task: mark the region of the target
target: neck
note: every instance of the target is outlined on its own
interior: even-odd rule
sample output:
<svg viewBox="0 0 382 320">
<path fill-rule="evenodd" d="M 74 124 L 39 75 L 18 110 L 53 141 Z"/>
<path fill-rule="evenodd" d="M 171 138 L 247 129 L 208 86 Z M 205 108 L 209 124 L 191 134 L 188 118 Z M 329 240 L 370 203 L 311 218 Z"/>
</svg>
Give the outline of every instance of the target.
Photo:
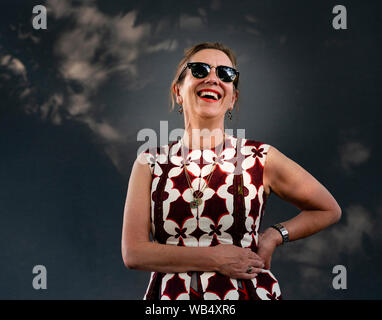
<svg viewBox="0 0 382 320">
<path fill-rule="evenodd" d="M 189 149 L 210 149 L 215 147 L 221 144 L 224 140 L 224 114 L 213 117 L 200 117 L 193 113 L 190 113 L 185 110 L 184 117 L 184 123 L 185 131 L 182 140 L 183 145 Z"/>
<path fill-rule="evenodd" d="M 208 149 L 213 148 L 219 145 L 224 141 L 225 135 L 224 131 L 224 127 L 219 127 L 217 128 L 187 128 L 182 138 L 182 142 L 187 148 L 192 149 Z"/>
</svg>

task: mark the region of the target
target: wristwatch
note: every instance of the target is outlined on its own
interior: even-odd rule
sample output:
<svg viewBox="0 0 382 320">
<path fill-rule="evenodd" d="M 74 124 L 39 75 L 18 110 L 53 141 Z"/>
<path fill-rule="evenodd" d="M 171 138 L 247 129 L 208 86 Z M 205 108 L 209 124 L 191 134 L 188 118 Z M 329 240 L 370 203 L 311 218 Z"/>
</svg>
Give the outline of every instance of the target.
<svg viewBox="0 0 382 320">
<path fill-rule="evenodd" d="M 282 237 L 283 242 L 281 243 L 284 244 L 284 243 L 289 241 L 289 234 L 285 227 L 279 223 L 278 224 L 272 225 L 272 229 L 273 228 L 279 231 Z"/>
</svg>

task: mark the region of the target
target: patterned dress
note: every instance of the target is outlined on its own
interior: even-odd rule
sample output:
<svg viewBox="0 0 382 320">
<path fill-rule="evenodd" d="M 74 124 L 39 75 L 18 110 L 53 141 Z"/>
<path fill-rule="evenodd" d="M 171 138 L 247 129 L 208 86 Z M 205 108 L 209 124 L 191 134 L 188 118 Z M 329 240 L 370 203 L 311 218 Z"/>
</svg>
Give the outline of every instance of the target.
<svg viewBox="0 0 382 320">
<path fill-rule="evenodd" d="M 263 170 L 269 145 L 257 141 L 226 136 L 224 143 L 212 149 L 185 149 L 180 140 L 154 150 L 147 149 L 144 153 L 149 163 L 152 175 L 151 198 L 151 229 L 153 240 L 162 244 L 195 247 L 215 246 L 219 244 L 231 244 L 257 252 L 258 234 L 266 202 L 266 196 L 263 185 Z M 168 273 L 152 272 L 149 284 L 144 296 L 144 300 L 233 300 L 282 299 L 278 282 L 270 270 L 263 270 L 256 278 L 249 280 L 233 279 L 216 272 L 198 272 Z M 211 179 L 201 195 L 202 203 L 194 209 L 189 204 L 194 198 L 193 190 L 202 190 L 206 180 L 213 169 Z M 185 168 L 188 172 L 192 188 L 186 179 Z"/>
</svg>

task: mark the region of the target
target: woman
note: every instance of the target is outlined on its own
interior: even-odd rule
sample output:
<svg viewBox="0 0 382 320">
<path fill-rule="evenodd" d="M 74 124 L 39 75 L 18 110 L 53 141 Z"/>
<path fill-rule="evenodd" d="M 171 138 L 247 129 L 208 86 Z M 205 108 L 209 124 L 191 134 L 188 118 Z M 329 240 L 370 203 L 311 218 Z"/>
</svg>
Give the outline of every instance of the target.
<svg viewBox="0 0 382 320">
<path fill-rule="evenodd" d="M 254 140 L 242 139 L 224 134 L 224 115 L 231 112 L 238 98 L 239 73 L 236 69 L 236 59 L 231 50 L 218 43 L 201 43 L 189 49 L 179 64 L 171 89 L 172 93 L 184 116 L 185 132 L 182 139 L 163 147 L 141 153 L 134 164 L 129 183 L 125 207 L 122 237 L 122 257 L 127 268 L 153 271 L 144 299 L 188 299 L 192 300 L 225 299 L 240 300 L 281 299 L 279 283 L 270 271 L 272 255 L 276 247 L 287 241 L 292 241 L 309 236 L 338 221 L 341 215 L 341 209 L 330 193 L 310 174 L 275 148 L 271 146 Z M 266 229 L 262 234 L 258 233 L 267 198 L 271 192 L 296 206 L 301 212 L 294 218 Z M 155 241 L 150 242 L 150 231 Z"/>
</svg>

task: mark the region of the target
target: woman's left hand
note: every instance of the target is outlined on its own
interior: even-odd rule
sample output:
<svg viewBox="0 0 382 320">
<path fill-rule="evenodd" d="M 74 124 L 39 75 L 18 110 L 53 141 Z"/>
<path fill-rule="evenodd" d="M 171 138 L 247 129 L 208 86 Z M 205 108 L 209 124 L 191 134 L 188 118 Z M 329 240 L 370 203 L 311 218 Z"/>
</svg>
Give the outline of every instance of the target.
<svg viewBox="0 0 382 320">
<path fill-rule="evenodd" d="M 267 228 L 263 233 L 259 234 L 259 237 L 257 254 L 263 259 L 264 263 L 264 269 L 268 269 L 269 270 L 271 266 L 271 263 L 272 255 L 276 247 L 282 243 L 282 239 L 281 236 L 278 231 L 273 228 Z"/>
</svg>

